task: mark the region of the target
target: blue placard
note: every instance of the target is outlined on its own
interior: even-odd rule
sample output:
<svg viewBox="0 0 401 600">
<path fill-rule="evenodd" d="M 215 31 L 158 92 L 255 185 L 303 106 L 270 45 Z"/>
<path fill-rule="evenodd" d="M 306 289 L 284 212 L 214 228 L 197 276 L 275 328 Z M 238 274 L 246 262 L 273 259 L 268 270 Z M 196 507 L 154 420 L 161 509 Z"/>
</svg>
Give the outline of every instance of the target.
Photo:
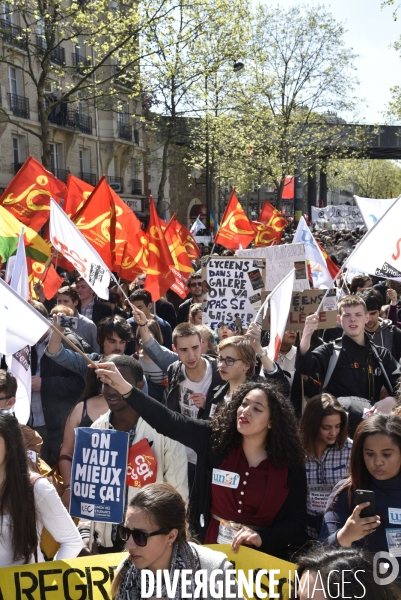
<svg viewBox="0 0 401 600">
<path fill-rule="evenodd" d="M 114 523 L 120 523 L 124 517 L 124 498 L 129 436 L 126 432 L 88 428 L 75 428 L 75 445 L 72 466 L 70 515 L 90 520 Z"/>
</svg>

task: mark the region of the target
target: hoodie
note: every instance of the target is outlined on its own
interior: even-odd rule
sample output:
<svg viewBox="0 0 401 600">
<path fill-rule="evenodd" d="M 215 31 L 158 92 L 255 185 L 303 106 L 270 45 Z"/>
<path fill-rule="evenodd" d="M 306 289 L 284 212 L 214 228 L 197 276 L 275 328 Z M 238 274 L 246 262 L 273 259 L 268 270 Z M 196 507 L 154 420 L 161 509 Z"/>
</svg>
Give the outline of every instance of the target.
<svg viewBox="0 0 401 600">
<path fill-rule="evenodd" d="M 384 347 L 389 350 L 395 359 L 395 360 L 400 361 L 401 355 L 401 330 L 394 326 L 391 320 L 379 318 L 379 328 L 373 333 L 366 332 L 376 345 Z"/>
</svg>

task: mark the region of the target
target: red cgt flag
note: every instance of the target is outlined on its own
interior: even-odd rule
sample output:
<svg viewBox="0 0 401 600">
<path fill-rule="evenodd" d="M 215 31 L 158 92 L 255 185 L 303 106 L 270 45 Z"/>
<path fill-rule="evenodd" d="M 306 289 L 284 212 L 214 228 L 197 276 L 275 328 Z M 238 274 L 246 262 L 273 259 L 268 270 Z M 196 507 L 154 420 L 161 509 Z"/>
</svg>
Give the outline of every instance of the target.
<svg viewBox="0 0 401 600">
<path fill-rule="evenodd" d="M 282 231 L 277 231 L 275 228 L 265 224 L 254 221 L 250 221 L 255 231 L 256 235 L 254 243 L 255 247 L 271 246 L 272 245 L 281 243 L 282 235 Z"/>
<path fill-rule="evenodd" d="M 282 214 L 276 208 L 272 206 L 269 202 L 265 201 L 262 207 L 259 217 L 259 222 L 272 227 L 277 231 L 282 231 L 288 224 L 288 222 Z"/>
<path fill-rule="evenodd" d="M 245 249 L 255 238 L 255 232 L 238 199 L 235 193 L 235 189 L 233 189 L 217 234 L 214 242 L 223 246 L 229 249 L 236 250 L 241 246 Z"/>
<path fill-rule="evenodd" d="M 69 217 L 73 219 L 75 214 L 82 208 L 94 190 L 93 186 L 70 174 L 67 180 L 67 193 L 63 205 L 63 209 Z"/>
<path fill-rule="evenodd" d="M 111 190 L 108 185 L 105 176 L 102 176 L 89 198 L 78 212 L 74 215 L 72 220 L 76 226 L 101 257 L 111 271 L 114 263 L 113 249 L 114 245 L 115 218 L 114 205 L 111 194 Z"/>
<path fill-rule="evenodd" d="M 189 229 L 184 225 L 180 225 L 178 221 L 177 222 L 179 228 L 177 231 L 180 238 L 186 250 L 188 256 L 191 260 L 195 260 L 197 258 L 201 256 L 201 252 L 196 242 Z"/>
<path fill-rule="evenodd" d="M 44 168 L 37 160 L 30 156 L 7 187 L 0 199 L 0 205 L 3 205 L 5 208 L 25 225 L 38 232 L 48 220 L 50 215 L 50 200 L 51 196 L 58 203 L 65 197 L 67 188 L 63 182 L 59 180 L 51 173 Z"/>
<path fill-rule="evenodd" d="M 59 288 L 64 284 L 64 280 L 58 275 L 52 264 L 50 264 L 42 280 L 44 294 L 47 300 L 51 300 L 55 295 Z M 28 279 L 30 291 L 30 296 L 35 298 L 36 294 L 34 291 L 34 286 L 39 280 L 46 268 L 45 263 L 38 262 L 31 258 L 27 257 Z"/>
<path fill-rule="evenodd" d="M 150 218 L 147 229 L 148 245 L 148 263 L 147 274 L 145 284 L 145 289 L 151 293 L 154 302 L 160 299 L 163 294 L 175 283 L 175 277 L 172 271 L 174 268 L 174 262 L 172 258 L 165 238 L 163 232 L 162 226 L 154 204 L 153 198 L 150 196 Z"/>
</svg>

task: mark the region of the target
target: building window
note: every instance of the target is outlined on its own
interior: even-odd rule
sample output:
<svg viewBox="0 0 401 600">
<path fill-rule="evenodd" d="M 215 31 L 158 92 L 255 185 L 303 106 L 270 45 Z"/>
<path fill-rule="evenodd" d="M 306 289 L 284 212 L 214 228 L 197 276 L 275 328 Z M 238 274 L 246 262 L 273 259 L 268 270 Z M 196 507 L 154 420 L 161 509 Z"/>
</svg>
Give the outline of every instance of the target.
<svg viewBox="0 0 401 600">
<path fill-rule="evenodd" d="M 20 136 L 14 135 L 16 136 L 12 136 L 12 145 L 13 163 L 13 167 L 14 173 L 17 173 L 26 160 L 27 151 L 26 150 L 26 140 L 25 136 Z"/>
</svg>

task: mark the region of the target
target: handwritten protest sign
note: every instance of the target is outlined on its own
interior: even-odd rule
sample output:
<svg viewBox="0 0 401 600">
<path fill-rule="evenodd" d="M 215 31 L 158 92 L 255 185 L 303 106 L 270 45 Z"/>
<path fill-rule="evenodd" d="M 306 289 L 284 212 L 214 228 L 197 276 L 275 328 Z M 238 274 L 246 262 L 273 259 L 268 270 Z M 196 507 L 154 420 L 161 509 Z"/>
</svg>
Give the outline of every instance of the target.
<svg viewBox="0 0 401 600">
<path fill-rule="evenodd" d="M 294 244 L 286 244 L 260 248 L 255 248 L 244 250 L 236 250 L 236 256 L 247 258 L 266 258 L 265 281 L 265 290 L 273 290 L 291 270 L 295 267 L 294 291 L 302 291 L 310 288 L 307 272 L 307 268 L 305 254 L 305 248 L 303 243 L 298 243 Z"/>
<path fill-rule="evenodd" d="M 358 206 L 340 205 L 337 206 L 328 206 L 324 208 L 320 208 L 312 207 L 312 223 L 314 223 L 317 229 L 327 229 L 340 230 L 344 229 L 348 230 L 352 230 L 358 227 L 364 227 L 365 224 Z"/>
<path fill-rule="evenodd" d="M 265 270 L 265 259 L 249 259 L 229 257 L 225 258 L 212 259 L 202 269 L 202 286 L 204 294 L 202 300 L 203 323 L 215 329 L 222 320 L 225 324 L 235 323 L 239 318 L 244 326 L 248 326 L 253 320 L 258 309 L 261 305 L 261 294 L 264 288 Z"/>
<path fill-rule="evenodd" d="M 322 300 L 326 290 L 306 290 L 303 292 L 293 292 L 289 316 L 287 321 L 286 330 L 303 330 L 306 317 L 311 314 L 315 313 Z M 330 291 L 324 302 L 322 309 L 319 313 L 319 320 L 318 329 L 325 329 L 337 327 L 337 302 L 335 289 Z M 264 330 L 270 329 L 270 309 L 268 309 L 262 325 Z M 262 301 L 268 293 L 264 291 Z"/>
<path fill-rule="evenodd" d="M 76 435 L 74 453 L 72 466 L 70 515 L 91 520 L 113 523 L 118 523 L 122 521 L 124 513 L 124 493 L 127 464 L 128 444 L 128 433 L 112 430 L 104 430 L 89 428 L 78 428 L 74 430 Z"/>
</svg>

